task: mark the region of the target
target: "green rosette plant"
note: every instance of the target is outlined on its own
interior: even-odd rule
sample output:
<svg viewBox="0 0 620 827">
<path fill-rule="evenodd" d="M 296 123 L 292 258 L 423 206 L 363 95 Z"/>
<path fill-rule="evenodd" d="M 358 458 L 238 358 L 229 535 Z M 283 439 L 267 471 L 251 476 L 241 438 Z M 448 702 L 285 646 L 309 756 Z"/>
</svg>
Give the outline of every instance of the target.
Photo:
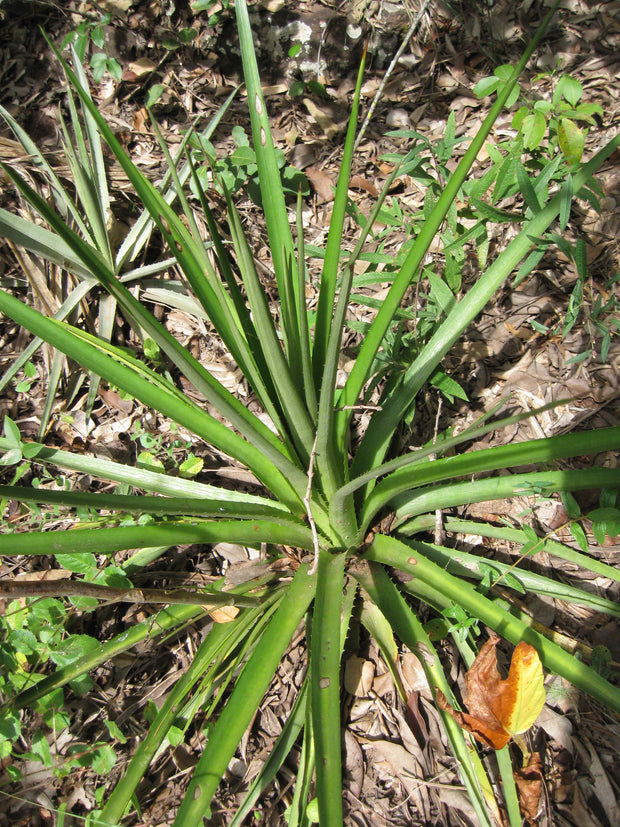
<svg viewBox="0 0 620 827">
<path fill-rule="evenodd" d="M 79 96 L 87 121 L 113 152 L 182 275 L 186 290 L 244 376 L 261 417 L 222 385 L 139 300 L 77 219 L 43 197 L 9 164 L 2 168 L 40 219 L 30 243 L 25 226 L 0 214 L 2 234 L 45 258 L 62 248 L 61 258 L 111 298 L 141 341 L 154 341 L 167 369 L 151 368 L 145 359 L 63 317 L 45 316 L 6 290 L 0 291 L 0 310 L 47 344 L 248 470 L 257 482 L 253 494 L 25 441 L 8 417 L 0 447 L 5 468 L 28 464 L 87 473 L 122 486 L 125 493 L 58 491 L 13 484 L 0 486 L 1 499 L 104 515 L 93 524 L 76 522 L 75 530 L 5 533 L 0 538 L 2 556 L 53 555 L 58 559 L 138 550 L 118 571 L 124 578 L 117 588 L 135 596 L 130 578 L 146 562 L 181 544 L 235 542 L 282 556 L 283 547 L 296 550 L 297 563 L 232 589 L 160 595 L 165 607 L 155 617 L 10 692 L 6 686 L 2 712 L 15 727 L 19 710 L 36 704 L 140 640 L 175 629 L 219 606 L 236 607 L 234 621 L 213 624 L 190 664 L 171 689 L 124 772 L 88 823 L 111 826 L 130 819 L 136 788 L 163 745 L 177 743 L 192 721 L 208 726 L 207 740 L 175 819 L 179 827 L 202 824 L 224 774 L 301 623 L 305 625 L 309 661 L 300 692 L 272 754 L 250 788 L 232 824 L 240 825 L 296 743 L 302 742 L 296 788 L 287 823 L 308 825 L 318 810 L 319 823 L 335 827 L 343 823 L 341 735 L 341 658 L 351 624 L 365 624 L 396 674 L 395 639 L 419 656 L 432 690 L 458 706 L 418 607 L 423 604 L 440 614 L 473 618 L 515 645 L 524 640 L 536 650 L 545 669 L 562 676 L 616 713 L 620 710 L 620 692 L 592 668 L 552 641 L 491 588 L 495 579 L 514 592 L 548 593 L 618 616 L 618 605 L 578 588 L 558 583 L 551 575 L 509 568 L 416 536 L 433 528 L 436 510 L 515 495 L 546 496 L 586 489 L 604 489 L 604 502 L 594 517 L 598 539 L 617 526 L 616 494 L 620 470 L 586 463 L 579 471 L 567 470 L 561 461 L 620 449 L 620 427 L 564 435 L 480 450 L 467 450 L 472 441 L 521 417 L 497 418 L 498 408 L 461 433 L 439 433 L 425 447 L 398 453 L 395 439 L 419 392 L 440 368 L 443 358 L 516 269 L 521 279 L 540 261 L 539 248 L 558 219 L 567 221 L 567 188 L 548 185 L 562 160 L 532 177 L 516 158 L 514 167 L 527 197 L 518 233 L 459 299 L 452 294 L 418 352 L 369 413 L 367 393 L 407 291 L 418 276 L 429 247 L 463 195 L 474 162 L 556 8 L 556 3 L 509 77 L 504 79 L 486 119 L 428 210 L 414 240 L 390 275 L 389 288 L 365 334 L 343 388 L 337 386 L 337 371 L 357 261 L 386 197 L 388 181 L 351 254 L 343 251 L 343 234 L 363 72 L 359 69 L 313 314 L 306 305 L 307 257 L 298 198 L 296 229 L 292 230 L 256 62 L 245 0 L 236 0 L 236 9 L 252 135 L 277 300 L 265 289 L 234 203 L 225 193 L 230 241 L 224 240 L 189 152 L 180 178 L 172 159 L 170 191 L 160 192 L 134 164 L 89 96 L 83 77 L 59 56 L 74 94 Z M 475 742 L 441 709 L 447 737 L 480 824 L 492 825 L 488 779 Z M 497 532 L 529 553 L 539 548 L 616 581 L 618 572 L 589 554 L 519 529 L 483 525 L 447 516 L 445 530 L 474 535 Z M 618 136 L 586 162 L 570 168 L 570 198 L 582 196 L 595 172 L 620 144 Z M 511 824 L 521 823 L 507 753 L 499 762 Z M 178 388 L 175 376 L 182 375 L 207 401 L 201 405 Z M 454 636 L 467 664 L 473 659 L 472 637 Z M 360 438 L 353 429 L 361 406 L 369 423 Z M 183 184 L 189 179 L 198 198 L 190 201 Z M 105 209 L 97 224 L 104 243 Z M 210 232 L 204 241 L 196 215 Z"/>
</svg>

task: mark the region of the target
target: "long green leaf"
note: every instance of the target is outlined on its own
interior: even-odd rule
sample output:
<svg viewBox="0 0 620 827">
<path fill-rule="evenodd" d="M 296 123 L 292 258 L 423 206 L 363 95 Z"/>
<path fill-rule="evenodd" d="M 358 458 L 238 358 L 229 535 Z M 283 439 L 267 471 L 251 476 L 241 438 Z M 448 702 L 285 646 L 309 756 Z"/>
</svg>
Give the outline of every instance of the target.
<svg viewBox="0 0 620 827">
<path fill-rule="evenodd" d="M 500 476 L 468 482 L 450 483 L 421 489 L 411 494 L 402 494 L 393 499 L 397 523 L 401 523 L 420 514 L 439 509 L 515 496 L 529 496 L 540 494 L 547 496 L 555 492 L 584 490 L 605 487 L 615 488 L 620 486 L 620 469 L 606 468 L 592 468 L 583 470 L 571 470 L 538 472 Z"/>
<path fill-rule="evenodd" d="M 342 797 L 340 696 L 341 616 L 343 597 L 345 554 L 322 551 L 319 557 L 316 596 L 313 614 L 310 654 L 311 694 L 311 706 L 316 757 L 317 792 L 320 822 L 335 827 L 343 824 Z"/>
<path fill-rule="evenodd" d="M 250 786 L 229 827 L 240 827 L 255 805 L 261 793 L 273 780 L 292 750 L 305 722 L 308 698 L 308 682 L 306 678 L 295 701 L 292 709 L 268 757 Z"/>
<path fill-rule="evenodd" d="M 287 431 L 282 421 L 282 412 L 277 403 L 278 394 L 267 364 L 259 336 L 232 267 L 229 254 L 221 236 L 218 224 L 210 207 L 200 179 L 195 169 L 189 152 L 188 158 L 193 180 L 213 243 L 213 250 L 220 273 L 227 286 L 233 302 L 237 316 L 240 322 L 244 337 L 252 357 L 245 365 L 244 376 L 260 400 L 282 438 L 287 441 Z M 294 450 L 287 442 L 290 452 L 294 455 Z"/>
<path fill-rule="evenodd" d="M 232 430 L 200 409 L 159 376 L 116 349 L 84 333 L 41 315 L 7 293 L 0 291 L 0 309 L 20 324 L 109 381 L 130 393 L 147 405 L 170 417 L 210 443 L 243 462 L 261 478 L 282 501 L 288 504 L 293 512 L 301 510 L 300 497 L 294 493 L 288 480 L 264 454 L 268 453 L 286 468 L 288 477 L 296 478 L 301 490 L 305 490 L 306 477 L 279 452 L 267 448 L 257 436 L 255 444 L 248 443 Z"/>
<path fill-rule="evenodd" d="M 305 467 L 307 466 L 314 438 L 313 422 L 305 403 L 305 399 L 300 389 L 298 379 L 294 377 L 285 358 L 269 307 L 266 294 L 257 273 L 253 256 L 246 239 L 239 217 L 229 196 L 227 195 L 229 223 L 241 274 L 246 290 L 254 324 L 271 378 L 277 394 L 277 400 L 284 414 L 284 419 Z"/>
<path fill-rule="evenodd" d="M 65 491 L 60 491 L 22 486 L 8 486 L 0 485 L 0 499 L 4 499 L 27 503 L 43 503 L 72 508 L 86 508 L 98 511 L 105 509 L 114 512 L 139 513 L 180 517 L 193 515 L 207 517 L 273 520 L 282 523 L 305 525 L 301 520 L 296 520 L 290 515 L 285 516 L 280 508 L 270 506 L 268 501 L 261 503 L 252 503 L 236 502 L 229 499 L 225 490 L 221 490 L 219 499 L 208 497 L 156 497 L 142 494 L 138 495 L 127 495 Z"/>
<path fill-rule="evenodd" d="M 447 433 L 442 434 L 423 448 L 412 451 L 394 459 L 381 464 L 356 477 L 336 492 L 330 502 L 330 511 L 332 517 L 338 513 L 347 497 L 382 476 L 386 477 L 396 471 L 424 464 L 432 457 L 436 459 L 444 454 L 450 449 L 482 437 L 494 430 L 500 430 L 510 425 L 524 421 L 546 410 L 554 409 L 559 402 L 550 404 L 534 410 L 494 420 L 493 418 L 504 406 L 508 400 L 502 400 L 468 427 L 455 436 L 451 436 Z M 365 522 L 364 527 L 368 526 L 368 520 L 374 516 L 373 510 L 376 498 L 364 508 Z M 418 479 L 417 472 L 410 475 L 411 485 L 415 485 Z"/>
<path fill-rule="evenodd" d="M 53 448 L 34 442 L 24 442 L 22 446 L 23 456 L 26 460 L 36 458 L 36 462 L 82 473 L 170 497 L 218 501 L 224 499 L 234 503 L 247 503 L 260 508 L 264 506 L 267 511 L 274 509 L 279 510 L 283 517 L 291 515 L 282 503 L 238 490 L 221 488 L 196 481 L 168 475 L 86 454 L 77 453 Z M 9 451 L 13 444 L 4 437 L 0 437 L 0 451 Z"/>
<path fill-rule="evenodd" d="M 602 577 L 620 582 L 620 570 L 590 555 L 584 554 L 562 543 L 543 536 L 539 538 L 535 546 L 527 553 L 532 554 L 543 551 L 551 555 L 567 561 L 598 574 Z M 444 527 L 447 532 L 466 534 L 500 539 L 505 542 L 509 542 L 531 547 L 531 539 L 523 530 L 469 520 L 463 520 L 446 515 L 444 519 Z M 411 534 L 411 527 L 419 531 L 426 531 L 433 530 L 435 525 L 435 516 L 434 515 L 425 521 L 420 519 L 416 528 L 412 523 L 408 523 L 405 532 L 401 528 L 400 533 Z"/>
<path fill-rule="evenodd" d="M 620 604 L 604 597 L 569 585 L 520 567 L 519 563 L 509 564 L 493 559 L 489 559 L 462 551 L 433 544 L 412 540 L 407 543 L 456 576 L 481 580 L 491 572 L 498 577 L 492 577 L 492 583 L 498 580 L 507 588 L 516 588 L 513 584 L 517 581 L 520 590 L 525 590 L 540 595 L 546 595 L 558 600 L 588 607 L 598 612 L 620 617 Z M 620 573 L 615 572 L 615 580 L 620 579 Z"/>
<path fill-rule="evenodd" d="M 313 360 L 313 368 L 316 388 L 320 388 L 323 383 L 323 374 L 332 325 L 332 320 L 344 224 L 347 202 L 349 181 L 353 156 L 361 90 L 366 54 L 365 50 L 358 71 L 350 118 L 341 161 L 325 253 L 324 263 L 321 278 L 314 337 Z"/>
<path fill-rule="evenodd" d="M 612 427 L 584 433 L 572 433 L 474 451 L 421 464 L 398 468 L 379 483 L 364 504 L 363 525 L 367 526 L 369 521 L 376 513 L 396 496 L 414 488 L 467 476 L 520 466 L 544 464 L 574 456 L 593 455 L 600 452 L 620 450 L 620 427 Z M 440 443 L 440 449 L 455 443 L 453 439 Z M 430 449 L 419 454 L 428 456 Z"/>
<path fill-rule="evenodd" d="M 72 220 L 82 234 L 84 238 L 93 243 L 90 233 L 78 209 L 64 187 L 53 168 L 42 154 L 35 143 L 4 107 L 0 106 L 0 115 L 7 123 L 28 154 L 30 163 L 35 165 L 43 174 L 49 182 L 52 195 L 57 208 L 66 220 L 70 214 Z"/>
<path fill-rule="evenodd" d="M 313 379 L 312 368 L 311 341 L 309 329 L 308 314 L 304 301 L 306 293 L 306 260 L 302 208 L 302 194 L 300 189 L 297 198 L 296 223 L 297 235 L 297 248 L 298 256 L 297 267 L 299 284 L 298 289 L 299 300 L 297 309 L 298 315 L 297 327 L 299 332 L 300 362 L 299 368 L 302 378 L 302 384 L 306 398 L 306 405 L 312 417 L 316 420 L 317 404 L 317 394 Z"/>
<path fill-rule="evenodd" d="M 107 182 L 104 181 L 105 192 L 103 195 L 98 189 L 73 96 L 69 88 L 67 98 L 73 124 L 73 139 L 60 111 L 59 116 L 63 135 L 64 155 L 68 163 L 84 217 L 90 230 L 94 246 L 110 268 L 114 264 L 107 229 L 107 220 L 105 202 L 109 204 L 107 196 Z"/>
<path fill-rule="evenodd" d="M 335 382 L 346 311 L 352 278 L 352 271 L 347 266 L 338 300 L 328 343 L 320 393 L 316 440 L 316 459 L 321 489 L 330 503 L 330 508 L 332 523 L 342 538 L 341 542 L 347 547 L 354 545 L 357 532 L 357 524 L 354 501 L 351 495 L 341 498 L 337 512 L 331 506 L 331 501 L 344 480 L 344 476 L 348 469 L 346 453 L 339 453 L 336 441 L 334 407 Z"/>
<path fill-rule="evenodd" d="M 354 470 L 360 474 L 375 466 L 382 461 L 402 417 L 419 391 L 445 355 L 506 279 L 559 214 L 562 198 L 560 192 L 528 223 L 450 313 L 425 346 L 422 352 L 406 372 L 402 386 L 384 405 L 382 410 L 373 417 L 354 460 Z M 575 174 L 575 192 L 579 192 L 592 175 L 620 144 L 620 134 L 601 150 Z M 342 404 L 350 404 L 351 391 L 361 389 L 357 380 L 341 398 Z M 360 359 L 359 355 L 354 368 L 355 371 Z M 369 339 L 365 338 L 362 349 Z"/>
<path fill-rule="evenodd" d="M 421 623 L 382 567 L 372 565 L 367 568 L 356 569 L 355 576 L 387 619 L 398 636 L 419 659 L 431 687 L 441 690 L 448 698 L 453 700 L 453 695 L 445 676 L 437 653 Z M 485 805 L 483 796 L 462 730 L 451 717 L 440 710 L 440 714 L 453 751 L 456 758 L 459 772 L 467 789 L 473 806 L 480 823 L 491 827 L 491 822 Z"/>
<path fill-rule="evenodd" d="M 244 78 L 247 90 L 248 103 L 261 192 L 263 196 L 262 203 L 267 229 L 280 300 L 283 301 L 287 293 L 286 282 L 289 276 L 286 270 L 287 261 L 294 261 L 294 247 L 275 150 L 259 76 L 246 0 L 238 0 L 235 5 L 243 66 Z M 292 318 L 296 317 L 296 307 L 283 309 L 283 317 Z M 305 297 L 296 296 L 297 306 Z M 292 279 L 293 289 L 297 291 L 296 279 Z"/>
<path fill-rule="evenodd" d="M 467 582 L 450 574 L 420 553 L 393 538 L 377 534 L 364 555 L 367 559 L 400 569 L 436 589 L 447 599 L 464 608 L 469 615 L 478 619 L 515 645 L 523 639 L 537 650 L 545 667 L 555 672 L 616 712 L 620 712 L 620 690 L 613 686 L 593 670 L 568 653 L 488 598 L 480 594 Z"/>
<path fill-rule="evenodd" d="M 262 543 L 282 544 L 311 550 L 313 546 L 310 530 L 284 521 L 276 522 L 257 520 L 235 520 L 207 521 L 196 518 L 192 521 L 166 522 L 144 526 L 135 526 L 112 528 L 85 528 L 68 531 L 57 531 L 6 535 L 0 536 L 0 555 L 28 555 L 71 554 L 82 552 L 109 554 L 122 550 L 161 545 L 228 542 L 257 547 Z"/>
<path fill-rule="evenodd" d="M 0 207 L 0 236 L 5 238 L 50 262 L 76 275 L 81 279 L 87 279 L 93 285 L 96 281 L 89 270 L 66 242 L 55 233 L 40 225 L 8 212 Z"/>
<path fill-rule="evenodd" d="M 133 163 L 73 71 L 54 47 L 50 44 L 75 90 L 79 94 L 83 105 L 91 115 L 103 137 L 127 175 L 137 193 L 145 205 L 176 258 L 194 292 L 237 363 L 243 367 L 252 354 L 245 342 L 240 345 L 238 333 L 242 331 L 242 326 L 234 314 L 234 304 L 223 288 L 205 255 L 203 243 L 195 240 L 165 199 Z"/>
<path fill-rule="evenodd" d="M 308 575 L 308 568 L 303 564 L 297 571 L 269 625 L 237 680 L 232 693 L 221 713 L 198 763 L 174 822 L 176 827 L 201 824 L 205 815 L 209 814 L 210 802 L 234 752 L 237 747 L 274 675 L 283 654 L 314 595 L 317 577 Z"/>
<path fill-rule="evenodd" d="M 370 369 L 404 295 L 423 260 L 432 241 L 459 192 L 478 154 L 519 77 L 537 46 L 559 4 L 557 0 L 547 14 L 502 91 L 498 95 L 488 114 L 440 196 L 435 207 L 423 226 L 378 313 L 364 339 L 354 366 L 340 398 L 340 406 L 351 406 L 357 403 L 364 384 L 369 377 Z M 351 414 L 348 412 L 340 418 L 340 427 L 344 430 Z M 361 472 L 373 464 L 369 462 L 358 468 Z M 374 433 L 373 440 L 378 438 Z"/>
<path fill-rule="evenodd" d="M 175 684 L 151 725 L 145 738 L 141 740 L 127 767 L 123 776 L 109 796 L 97 824 L 106 825 L 119 823 L 129 802 L 180 710 L 182 702 L 197 682 L 203 680 L 206 674 L 211 673 L 213 682 L 220 658 L 233 646 L 241 636 L 245 636 L 256 622 L 258 614 L 256 610 L 243 611 L 231 624 L 215 624 L 200 646 L 188 668 Z"/>
<path fill-rule="evenodd" d="M 284 447 L 263 423 L 253 415 L 202 366 L 175 338 L 162 324 L 158 323 L 148 311 L 115 276 L 106 266 L 96 251 L 89 247 L 59 219 L 42 198 L 25 183 L 19 176 L 7 169 L 7 173 L 29 201 L 81 258 L 91 271 L 126 311 L 130 319 L 134 320 L 161 346 L 164 351 L 187 377 L 221 413 L 245 435 L 261 446 L 266 455 L 276 458 L 277 462 L 281 461 L 273 452 L 285 453 Z M 301 487 L 305 486 L 305 478 L 292 463 L 286 462 L 288 479 L 296 480 Z"/>
<path fill-rule="evenodd" d="M 166 608 L 151 617 L 132 626 L 87 654 L 77 662 L 55 670 L 53 674 L 46 676 L 41 680 L 20 692 L 0 705 L 0 712 L 9 709 L 18 710 L 32 705 L 36 701 L 107 661 L 111 660 L 145 640 L 154 638 L 164 633 L 181 627 L 189 621 L 205 615 L 204 607 L 192 605 L 174 605 Z"/>
<path fill-rule="evenodd" d="M 107 172 L 105 167 L 101 135 L 96 122 L 86 107 L 82 107 L 82 111 L 90 152 L 85 154 L 91 173 L 91 177 L 96 193 L 105 231 L 110 209 L 110 200 L 107 179 Z M 82 64 L 73 46 L 71 50 L 76 75 L 82 87 L 91 97 L 87 77 Z M 74 116 L 73 123 L 76 135 L 81 132 L 80 119 Z M 110 244 L 106 231 L 106 244 Z"/>
</svg>

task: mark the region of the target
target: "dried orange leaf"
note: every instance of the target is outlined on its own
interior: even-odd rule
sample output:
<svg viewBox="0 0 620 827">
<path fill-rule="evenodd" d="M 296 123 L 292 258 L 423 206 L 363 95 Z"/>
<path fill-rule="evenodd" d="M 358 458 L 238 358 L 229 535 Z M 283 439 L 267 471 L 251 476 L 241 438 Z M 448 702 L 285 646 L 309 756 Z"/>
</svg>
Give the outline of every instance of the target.
<svg viewBox="0 0 620 827">
<path fill-rule="evenodd" d="M 545 696 L 542 665 L 535 649 L 522 640 L 514 650 L 508 677 L 502 680 L 497 667 L 496 648 L 499 638 L 494 637 L 484 644 L 466 676 L 466 692 L 464 700 L 469 712 L 458 712 L 451 707 L 442 693 L 437 693 L 438 706 L 452 716 L 460 726 L 473 734 L 480 741 L 497 750 L 503 748 L 513 736 L 523 733 L 532 726 L 544 706 Z"/>
<path fill-rule="evenodd" d="M 545 702 L 544 680 L 542 666 L 537 652 L 532 646 L 522 641 L 517 646 L 514 651 L 507 681 L 500 681 L 498 688 L 499 697 L 495 709 L 505 729 L 512 735 L 523 733 L 533 725 L 541 712 Z"/>
</svg>

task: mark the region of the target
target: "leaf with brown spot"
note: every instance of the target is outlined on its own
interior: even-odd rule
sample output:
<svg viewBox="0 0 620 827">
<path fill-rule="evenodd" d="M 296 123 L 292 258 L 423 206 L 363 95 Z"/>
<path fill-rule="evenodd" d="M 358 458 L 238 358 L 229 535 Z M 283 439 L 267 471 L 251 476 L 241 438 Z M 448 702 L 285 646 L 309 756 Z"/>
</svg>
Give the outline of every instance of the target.
<svg viewBox="0 0 620 827">
<path fill-rule="evenodd" d="M 484 644 L 466 676 L 466 691 L 464 700 L 469 712 L 456 711 L 448 703 L 444 695 L 438 689 L 437 702 L 439 707 L 450 714 L 460 725 L 483 743 L 497 750 L 502 749 L 512 737 L 524 732 L 532 726 L 545 704 L 545 694 L 542 665 L 535 649 L 523 641 L 518 644 L 513 653 L 508 677 L 502 680 L 497 667 L 496 647 L 499 637 L 493 637 Z"/>
</svg>

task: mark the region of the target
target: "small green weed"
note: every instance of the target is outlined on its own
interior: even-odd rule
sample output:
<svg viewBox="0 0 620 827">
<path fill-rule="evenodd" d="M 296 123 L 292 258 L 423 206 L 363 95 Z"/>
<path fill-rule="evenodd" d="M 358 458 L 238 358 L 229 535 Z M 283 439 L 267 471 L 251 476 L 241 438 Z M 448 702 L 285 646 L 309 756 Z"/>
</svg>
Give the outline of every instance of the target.
<svg viewBox="0 0 620 827">
<path fill-rule="evenodd" d="M 83 63 L 90 45 L 94 46 L 97 50 L 90 55 L 88 62 L 95 82 L 99 83 L 107 72 L 114 80 L 120 81 L 122 77 L 122 67 L 115 58 L 109 55 L 106 44 L 105 27 L 110 25 L 111 19 L 111 13 L 100 13 L 96 15 L 87 15 L 83 21 L 79 23 L 77 27 L 66 35 L 60 48 L 73 45 L 81 63 Z"/>
</svg>

